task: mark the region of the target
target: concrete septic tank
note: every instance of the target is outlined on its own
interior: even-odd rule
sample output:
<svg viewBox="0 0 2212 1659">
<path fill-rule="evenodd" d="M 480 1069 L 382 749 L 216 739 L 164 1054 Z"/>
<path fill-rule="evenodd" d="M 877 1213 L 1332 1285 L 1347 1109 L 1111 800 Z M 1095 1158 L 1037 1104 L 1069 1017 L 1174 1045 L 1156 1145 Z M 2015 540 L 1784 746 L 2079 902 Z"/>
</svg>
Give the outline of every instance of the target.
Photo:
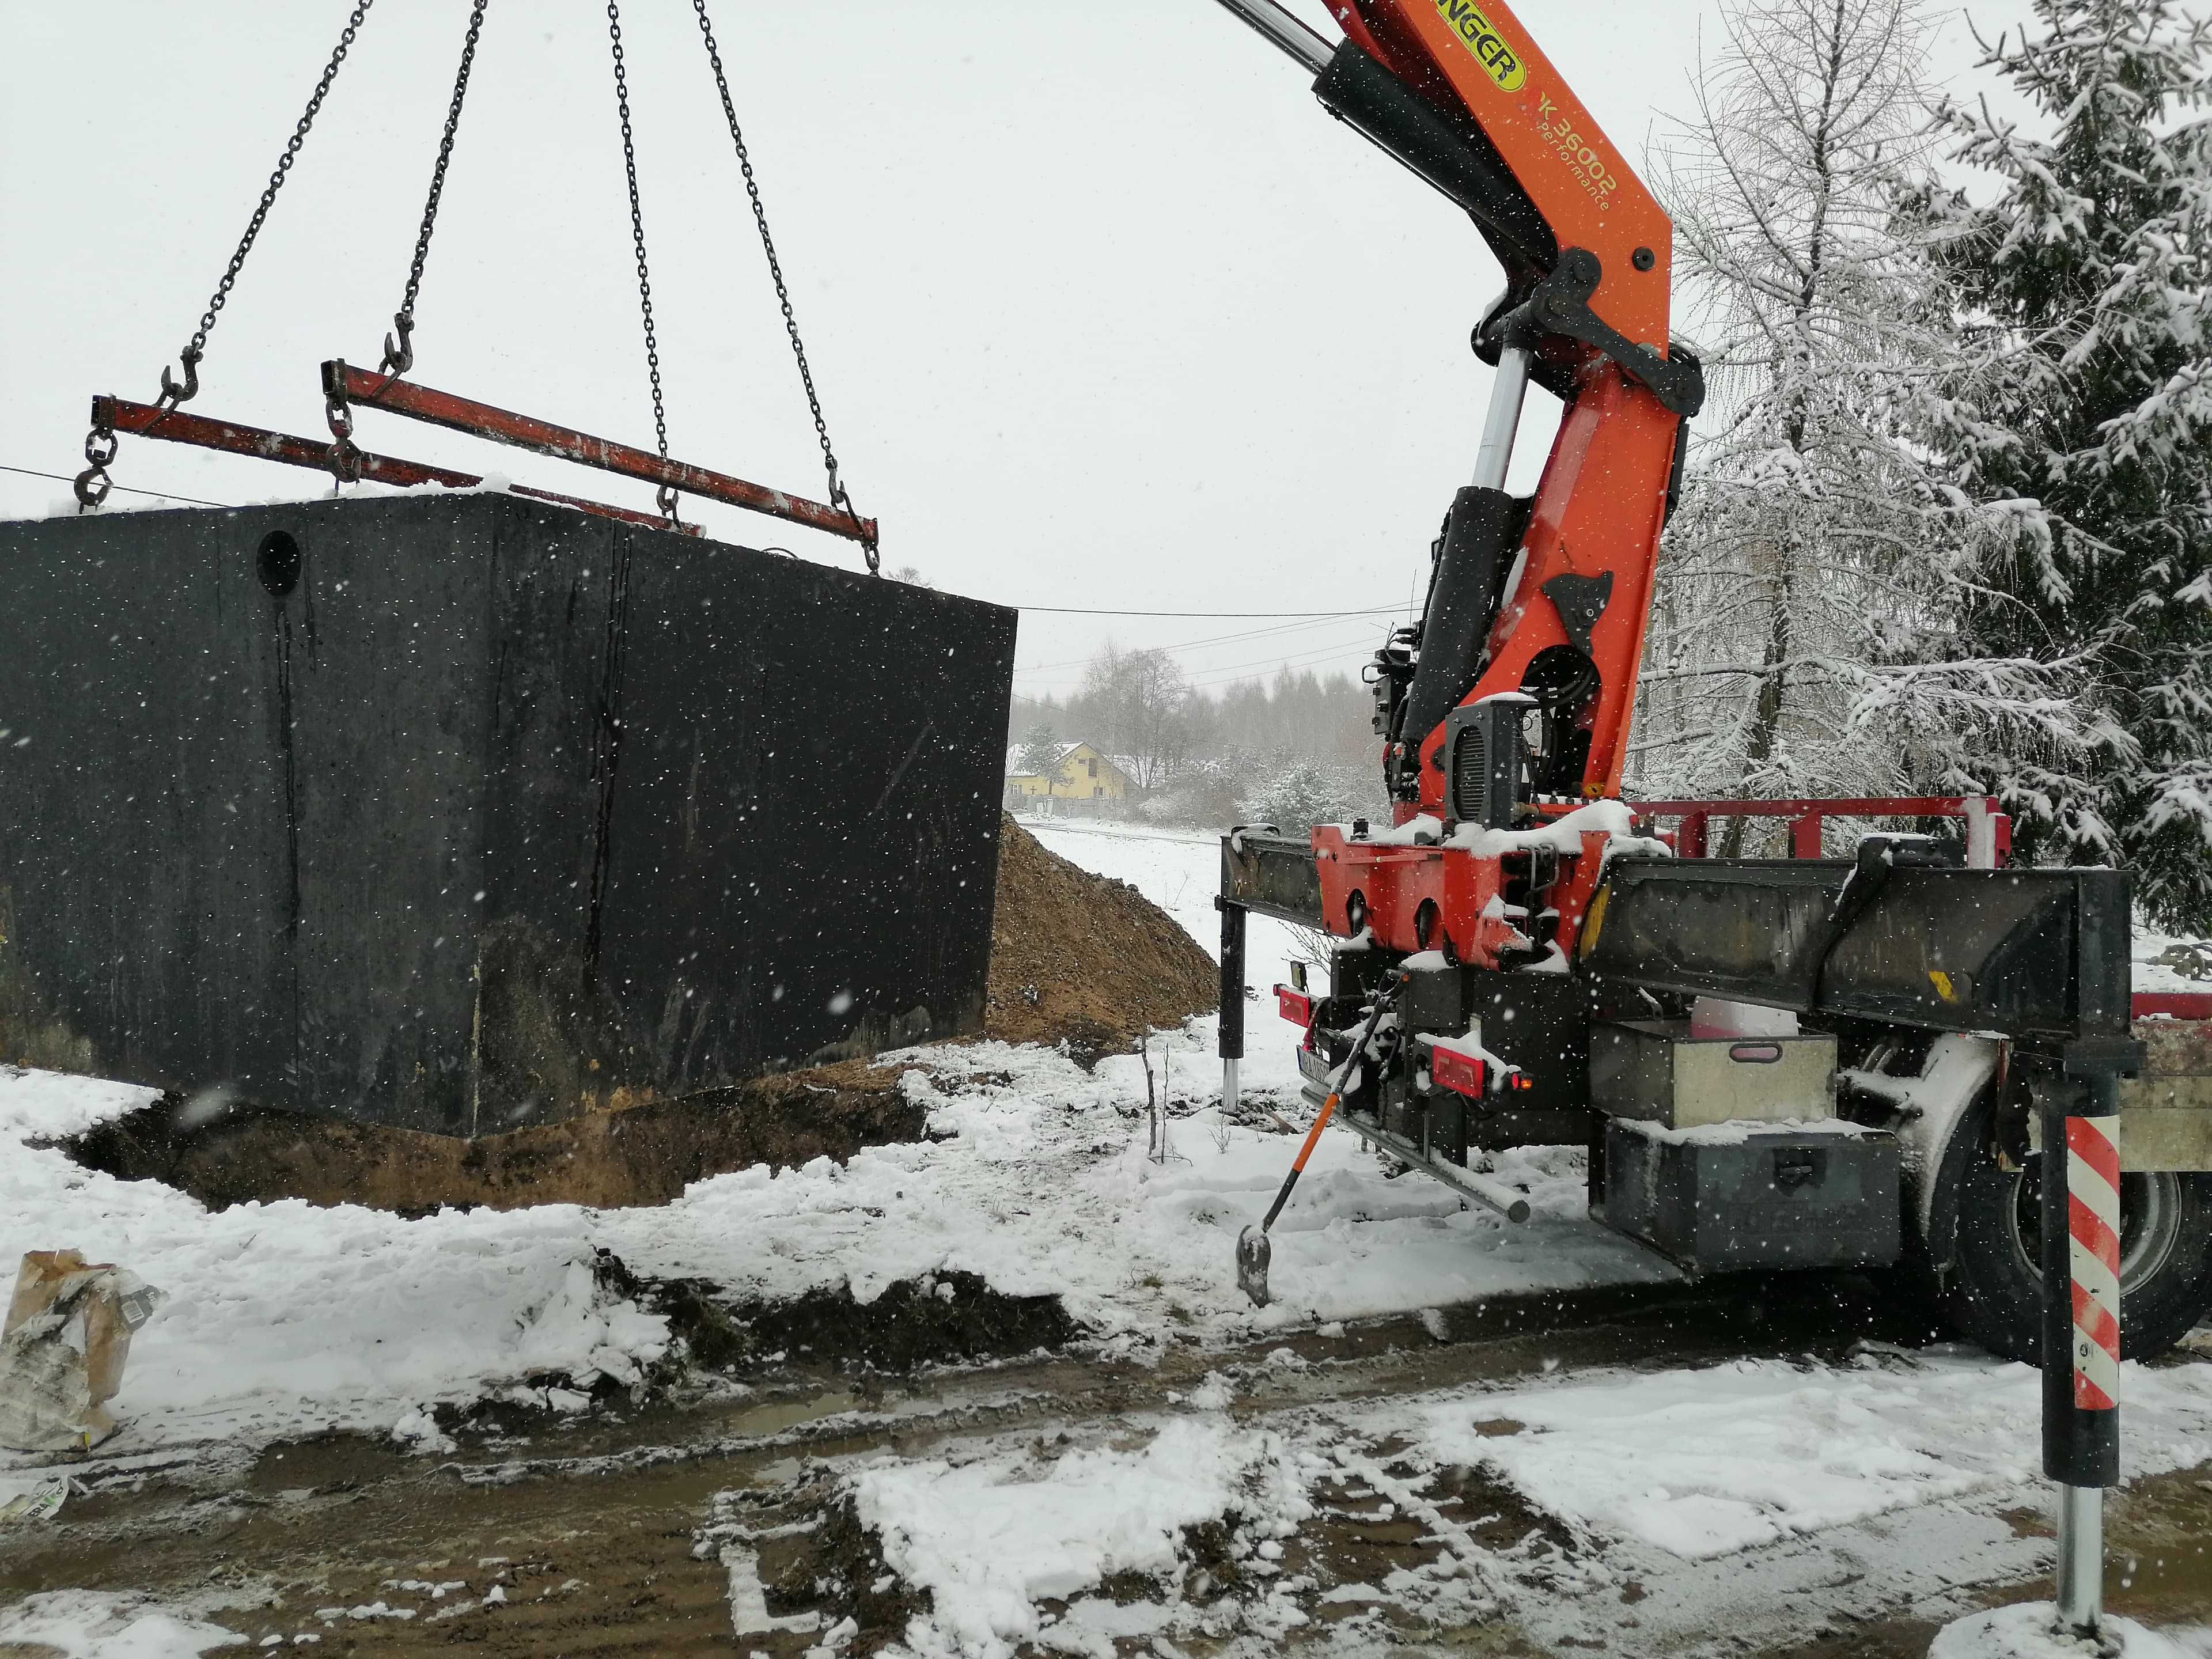
<svg viewBox="0 0 2212 1659">
<path fill-rule="evenodd" d="M 436 493 L 0 523 L 0 1057 L 444 1134 L 478 1135 L 981 1027 L 988 960 L 1016 613 L 991 605 L 495 493 Z"/>
</svg>

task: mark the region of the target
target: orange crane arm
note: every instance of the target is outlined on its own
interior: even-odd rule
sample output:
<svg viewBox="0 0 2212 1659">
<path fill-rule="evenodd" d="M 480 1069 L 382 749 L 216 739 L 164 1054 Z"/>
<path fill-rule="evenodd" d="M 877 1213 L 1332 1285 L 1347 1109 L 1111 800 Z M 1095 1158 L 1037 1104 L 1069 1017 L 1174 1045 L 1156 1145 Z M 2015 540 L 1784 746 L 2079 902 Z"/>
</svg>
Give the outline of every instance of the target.
<svg viewBox="0 0 2212 1659">
<path fill-rule="evenodd" d="M 1544 705 L 1539 789 L 1587 798 L 1620 793 L 1660 538 L 1675 478 L 1683 422 L 1702 400 L 1702 382 L 1668 362 L 1672 228 L 1668 216 L 1503 0 L 1339 0 L 1342 20 L 1407 86 L 1476 126 L 1559 247 L 1548 272 L 1507 265 L 1512 288 L 1528 288 L 1538 352 L 1568 404 L 1484 641 L 1474 676 L 1463 702 L 1528 690 Z M 1401 732 L 1419 756 L 1418 807 L 1448 811 L 1444 726 Z M 1499 378 L 1510 380 L 1517 368 L 1501 362 Z"/>
<path fill-rule="evenodd" d="M 1480 821 L 1473 799 L 1454 799 L 1455 712 L 1504 694 L 1526 694 L 1543 716 L 1534 764 L 1535 793 L 1584 799 L 1619 793 L 1661 532 L 1678 478 L 1684 423 L 1703 402 L 1701 369 L 1670 343 L 1671 221 L 1503 0 L 1330 0 L 1346 39 L 1332 46 L 1270 0 L 1222 1 L 1314 71 L 1320 101 L 1468 210 L 1504 269 L 1508 288 L 1476 330 L 1477 351 L 1498 368 L 1473 483 L 1458 493 L 1440 542 L 1421 629 L 1377 662 L 1389 744 L 1385 761 L 1401 821 L 1419 812 Z M 1503 488 L 1526 386 L 1533 378 L 1567 405 L 1534 501 L 1516 502 Z"/>
<path fill-rule="evenodd" d="M 1668 341 L 1672 222 L 1507 5 L 1495 0 L 1336 0 L 1332 6 L 1352 40 L 1416 93 L 1474 122 L 1561 249 L 1579 247 L 1596 255 L 1601 269 L 1589 308 L 1613 330 L 1664 355 Z"/>
</svg>

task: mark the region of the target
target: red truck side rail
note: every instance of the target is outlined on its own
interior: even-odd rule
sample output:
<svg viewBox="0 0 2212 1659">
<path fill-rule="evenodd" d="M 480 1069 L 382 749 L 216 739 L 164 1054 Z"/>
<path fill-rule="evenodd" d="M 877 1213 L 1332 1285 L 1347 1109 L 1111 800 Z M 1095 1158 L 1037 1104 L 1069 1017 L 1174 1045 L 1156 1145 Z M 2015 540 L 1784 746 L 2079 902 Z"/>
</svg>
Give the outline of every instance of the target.
<svg viewBox="0 0 2212 1659">
<path fill-rule="evenodd" d="M 1790 820 L 1792 858 L 1817 858 L 1822 855 L 1822 830 L 1826 818 L 1893 817 L 1962 818 L 1967 825 L 1967 864 L 1972 867 L 2000 867 L 2011 852 L 2011 821 L 1992 796 L 1815 799 L 1683 800 L 1627 803 L 1639 817 L 1677 819 L 1674 840 L 1679 857 L 1707 857 L 1711 822 L 1717 817 L 1778 817 Z"/>
</svg>

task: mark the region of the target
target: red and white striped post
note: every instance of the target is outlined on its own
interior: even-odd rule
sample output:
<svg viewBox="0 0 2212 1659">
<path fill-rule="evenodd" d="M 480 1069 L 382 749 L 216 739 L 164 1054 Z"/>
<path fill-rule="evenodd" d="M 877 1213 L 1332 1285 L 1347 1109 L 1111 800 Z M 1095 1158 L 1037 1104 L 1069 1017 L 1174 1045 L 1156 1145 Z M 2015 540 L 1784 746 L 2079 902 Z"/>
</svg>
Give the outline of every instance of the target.
<svg viewBox="0 0 2212 1659">
<path fill-rule="evenodd" d="M 2142 1065 L 2142 1047 L 2129 1037 L 2079 1039 L 2067 1047 L 2063 1069 L 2069 1085 L 2046 1096 L 2042 1137 L 2042 1269 L 2045 1291 L 2044 1340 L 2044 1449 L 2046 1474 L 2060 1485 L 2057 1606 L 2061 1632 L 2095 1638 L 2102 1620 L 2103 1493 L 2119 1482 L 2120 1230 L 2118 1082 Z"/>
</svg>

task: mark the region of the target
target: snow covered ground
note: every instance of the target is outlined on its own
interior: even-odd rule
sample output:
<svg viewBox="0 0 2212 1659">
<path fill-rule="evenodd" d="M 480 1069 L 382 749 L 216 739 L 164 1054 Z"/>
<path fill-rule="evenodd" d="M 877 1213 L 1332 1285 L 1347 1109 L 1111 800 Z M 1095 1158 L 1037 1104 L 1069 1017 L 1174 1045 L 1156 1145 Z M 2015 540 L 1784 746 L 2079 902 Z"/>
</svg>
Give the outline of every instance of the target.
<svg viewBox="0 0 2212 1659">
<path fill-rule="evenodd" d="M 1275 1306 L 1255 1312 L 1234 1289 L 1236 1233 L 1262 1212 L 1288 1164 L 1286 1138 L 1220 1121 L 1211 1020 L 1157 1042 L 1152 1060 L 1183 1106 L 1164 1164 L 1146 1157 L 1145 1075 L 1135 1055 L 1109 1057 L 1089 1073 L 1053 1051 L 990 1043 L 913 1052 L 906 1086 L 928 1104 L 933 1139 L 775 1174 L 761 1166 L 701 1182 L 665 1207 L 598 1211 L 561 1206 L 404 1217 L 359 1207 L 257 1202 L 212 1213 L 175 1188 L 86 1170 L 48 1143 L 143 1103 L 145 1091 L 37 1073 L 0 1070 L 0 1259 L 63 1246 L 130 1267 L 170 1297 L 135 1341 L 120 1411 L 132 1421 L 112 1450 L 222 1439 L 263 1442 L 325 1426 L 419 1432 L 426 1404 L 466 1401 L 532 1376 L 632 1382 L 669 1349 L 666 1322 L 605 1287 L 593 1266 L 601 1249 L 648 1279 L 702 1278 L 750 1302 L 844 1288 L 865 1304 L 899 1281 L 963 1270 L 1009 1296 L 1054 1295 L 1111 1351 L 1144 1358 L 1178 1329 L 1214 1341 L 1508 1293 L 1663 1279 L 1670 1270 L 1586 1220 L 1577 1154 L 1538 1151 L 1509 1156 L 1498 1173 L 1531 1193 L 1536 1218 L 1511 1228 L 1428 1182 L 1393 1179 L 1347 1135 L 1326 1139 L 1276 1233 Z M 1290 1042 L 1254 1042 L 1249 1086 L 1293 1111 L 1297 1084 Z"/>
<path fill-rule="evenodd" d="M 1968 1352 L 1863 1351 L 1844 1364 L 1759 1359 L 1695 1369 L 1558 1372 L 1354 1401 L 1249 1409 L 1263 1383 L 1310 1366 L 1276 1336 L 1521 1291 L 1665 1280 L 1671 1271 L 1585 1219 L 1578 1153 L 1555 1148 L 1508 1156 L 1497 1172 L 1531 1194 L 1534 1218 L 1512 1228 L 1420 1179 L 1394 1179 L 1347 1134 L 1327 1137 L 1275 1236 L 1273 1307 L 1255 1311 L 1234 1291 L 1232 1242 L 1271 1197 L 1291 1150 L 1287 1138 L 1221 1121 L 1210 1020 L 1155 1041 L 1178 1110 L 1167 1161 L 1146 1157 L 1145 1075 L 1135 1055 L 1108 1057 L 1089 1073 L 1055 1052 L 992 1043 L 912 1052 L 905 1086 L 927 1107 L 933 1139 L 775 1174 L 759 1168 L 707 1179 L 656 1209 L 444 1212 L 410 1220 L 361 1208 L 252 1203 L 213 1214 L 176 1190 L 87 1171 L 48 1143 L 133 1109 L 144 1091 L 43 1073 L 0 1071 L 0 1255 L 67 1246 L 131 1267 L 170 1296 L 135 1341 L 109 1460 L 216 1443 L 243 1449 L 333 1425 L 443 1449 L 425 1406 L 475 1400 L 533 1378 L 635 1380 L 671 1352 L 672 1331 L 596 1270 L 601 1249 L 647 1279 L 704 1279 L 744 1302 L 844 1289 L 866 1304 L 895 1284 L 962 1271 L 1009 1295 L 1056 1295 L 1104 1358 L 1148 1364 L 1194 1340 L 1220 1370 L 1170 1404 L 1040 1435 L 976 1436 L 905 1455 L 877 1449 L 832 1460 L 833 1486 L 881 1536 L 886 1577 L 929 1594 L 903 1635 L 915 1655 L 1000 1659 L 1022 1644 L 1106 1659 L 1117 1640 L 1223 1638 L 1235 1653 L 1273 1651 L 1294 1631 L 1349 1654 L 1477 1621 L 1510 1620 L 1538 1639 L 1644 1651 L 1709 1627 L 1764 1629 L 1790 1595 L 1848 1613 L 1875 1594 L 1844 1568 L 1936 1599 L 2037 1572 L 2044 1546 L 2001 1517 L 2039 1501 L 2034 1374 Z M 0 1609 L 0 1640 L 46 1640 L 68 1653 L 190 1652 L 227 1638 L 220 1607 L 70 1591 Z M 1211 945 L 1215 843 L 1160 832 L 1034 825 L 1053 850 L 1137 886 Z M 2212 1364 L 2124 1369 L 2130 1478 L 2212 1462 Z M 1254 1007 L 1247 1086 L 1287 1114 L 1298 1110 L 1290 1031 Z M 765 1617 L 750 1532 L 711 1522 L 701 1538 L 730 1569 L 735 1622 Z M 1291 930 L 1255 924 L 1253 979 L 1264 987 L 1298 942 Z M 1374 1524 L 1411 1528 L 1381 1556 L 1346 1556 L 1342 1535 Z M 0 1454 L 0 1497 L 39 1461 Z M 838 1609 L 817 1626 L 834 1647 Z M 2185 1632 L 2178 1652 L 2212 1650 Z"/>
<path fill-rule="evenodd" d="M 0 1644 L 23 1644 L 21 1650 L 41 1655 L 58 1654 L 68 1659 L 180 1659 L 241 1644 L 245 1638 L 222 1624 L 138 1595 L 71 1589 L 33 1595 L 13 1607 L 0 1607 Z"/>
<path fill-rule="evenodd" d="M 2131 963 L 2134 990 L 2148 993 L 2212 993 L 2212 947 L 2204 941 L 2183 939 L 2149 928 L 2138 921 L 2131 937 Z"/>
<path fill-rule="evenodd" d="M 2051 1632 L 2057 1610 L 2051 1603 L 2021 1603 L 1970 1616 L 1943 1631 L 1929 1650 L 1929 1659 L 2077 1659 L 2085 1651 L 2081 1643 L 2063 1640 Z M 2124 1659 L 2199 1659 L 2212 1652 L 2212 1632 L 2160 1632 L 2148 1630 L 2132 1620 L 2117 1618 L 2107 1620 L 2107 1636 L 2120 1644 Z"/>
<path fill-rule="evenodd" d="M 1232 1653 L 1279 1652 L 1290 1632 L 1352 1655 L 1482 1625 L 1516 1629 L 1541 1651 L 1750 1652 L 1811 1635 L 1831 1613 L 1924 1597 L 1940 1610 L 1985 1575 L 2032 1571 L 2038 1550 L 1999 1516 L 2038 1504 L 2039 1378 L 2027 1368 L 1944 1350 L 1915 1356 L 1875 1348 L 1841 1365 L 1757 1359 L 1700 1370 L 1597 1373 L 1270 1412 L 1245 1397 L 1270 1363 L 1212 1377 L 1171 1413 L 1153 1413 L 1048 1442 L 1033 1434 L 965 1437 L 918 1458 L 875 1451 L 835 1462 L 834 1480 L 881 1536 L 886 1570 L 930 1598 L 903 1627 L 904 1647 L 926 1659 L 1002 1659 L 1035 1648 L 1106 1658 L 1116 1637 L 1233 1642 Z M 2130 1480 L 2212 1459 L 2212 1367 L 2127 1367 Z M 1396 1528 L 1387 1549 L 1346 1547 L 1371 1528 Z M 2207 1651 L 2212 1633 L 2182 1633 L 2173 1652 Z M 1500 1513 L 1510 1491 L 1531 1506 L 1517 1518 Z M 722 1536 L 754 1536 L 724 1511 Z M 1130 1576 L 1152 1581 L 1152 1595 L 1132 1595 Z M 1809 1557 L 1824 1583 L 1798 1584 Z"/>
</svg>

